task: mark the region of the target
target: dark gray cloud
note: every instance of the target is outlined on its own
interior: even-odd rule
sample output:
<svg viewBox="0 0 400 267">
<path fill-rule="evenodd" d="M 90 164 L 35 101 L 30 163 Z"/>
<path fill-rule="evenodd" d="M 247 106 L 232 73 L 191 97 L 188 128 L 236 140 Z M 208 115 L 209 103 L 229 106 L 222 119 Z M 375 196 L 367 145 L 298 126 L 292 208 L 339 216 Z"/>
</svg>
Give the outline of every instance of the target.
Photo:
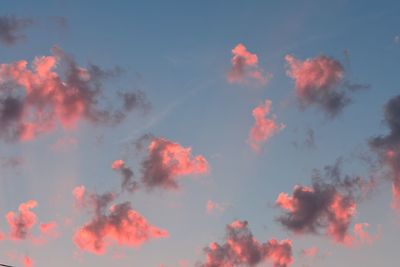
<svg viewBox="0 0 400 267">
<path fill-rule="evenodd" d="M 19 41 L 20 41 L 26 38 L 25 34 L 23 32 L 25 29 L 33 24 L 33 20 L 29 18 L 19 18 L 15 16 L 0 16 L 0 42 L 9 46 L 14 45 Z"/>
<path fill-rule="evenodd" d="M 370 147 L 378 154 L 381 163 L 385 166 L 389 167 L 390 173 L 389 175 L 392 181 L 393 185 L 393 190 L 395 205 L 398 206 L 400 201 L 400 94 L 390 99 L 386 104 L 384 108 L 384 120 L 386 124 L 389 128 L 389 133 L 385 135 L 377 136 L 369 140 Z"/>
</svg>

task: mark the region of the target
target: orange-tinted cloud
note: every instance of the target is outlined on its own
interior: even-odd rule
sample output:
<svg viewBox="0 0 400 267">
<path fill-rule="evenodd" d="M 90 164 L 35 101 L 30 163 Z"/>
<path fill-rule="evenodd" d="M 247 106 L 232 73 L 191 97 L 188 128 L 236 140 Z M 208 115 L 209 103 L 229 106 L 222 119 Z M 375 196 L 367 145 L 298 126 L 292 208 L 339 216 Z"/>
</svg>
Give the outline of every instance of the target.
<svg viewBox="0 0 400 267">
<path fill-rule="evenodd" d="M 105 97 L 103 93 L 103 83 L 108 79 L 117 75 L 119 70 L 106 71 L 97 66 L 92 64 L 85 68 L 79 67 L 71 56 L 67 55 L 58 47 L 53 47 L 51 56 L 35 57 L 30 69 L 26 60 L 22 60 L 8 64 L 0 64 L 0 85 L 6 89 L 0 99 L 0 138 L 7 140 L 13 140 L 17 139 L 25 141 L 34 139 L 39 134 L 51 131 L 59 125 L 66 129 L 74 128 L 80 120 L 85 120 L 93 123 L 114 124 L 121 122 L 131 110 L 138 108 L 144 108 L 148 106 L 142 92 L 132 92 L 118 93 L 121 103 L 119 108 L 105 107 L 100 100 Z"/>
<path fill-rule="evenodd" d="M 184 147 L 179 144 L 163 138 L 152 138 L 147 149 L 147 156 L 142 163 L 142 181 L 147 189 L 159 188 L 168 189 L 177 189 L 179 186 L 177 180 L 178 177 L 186 175 L 199 174 L 204 174 L 208 172 L 209 168 L 208 162 L 202 155 L 192 156 L 192 151 L 191 147 Z"/>
<path fill-rule="evenodd" d="M 392 98 L 386 103 L 384 111 L 384 118 L 386 123 L 390 130 L 387 135 L 379 136 L 375 137 L 370 140 L 370 145 L 377 153 L 380 158 L 383 165 L 389 167 L 390 172 L 389 176 L 392 182 L 393 207 L 400 210 L 400 120 L 399 122 L 400 114 L 400 95 L 399 95 Z"/>
<path fill-rule="evenodd" d="M 339 61 L 324 55 L 302 61 L 290 55 L 286 55 L 285 59 L 289 67 L 287 73 L 295 82 L 296 94 L 300 102 L 301 106 L 306 107 L 312 105 L 318 106 L 330 116 L 333 117 L 339 113 L 350 101 L 350 100 L 345 91 L 340 88 L 344 78 L 344 69 Z"/>
<path fill-rule="evenodd" d="M 276 239 L 271 239 L 265 243 L 261 243 L 256 240 L 249 229 L 247 221 L 234 221 L 226 227 L 226 241 L 221 245 L 216 242 L 212 242 L 209 246 L 204 249 L 206 256 L 206 262 L 197 265 L 201 267 L 215 267 L 254 266 L 266 262 L 271 262 L 276 267 L 285 267 L 290 266 L 293 261 L 292 252 L 292 244 L 290 240 L 277 241 Z"/>
<path fill-rule="evenodd" d="M 228 82 L 233 83 L 243 83 L 254 82 L 260 85 L 264 85 L 268 82 L 269 76 L 266 76 L 258 65 L 258 58 L 256 54 L 251 54 L 243 44 L 239 43 L 232 51 L 233 56 L 231 60 L 232 66 L 227 76 Z"/>
<path fill-rule="evenodd" d="M 86 193 L 82 198 L 76 192 L 81 190 L 74 191 L 74 196 L 78 195 L 78 200 L 83 200 L 84 206 L 92 208 L 93 214 L 93 218 L 77 230 L 73 236 L 73 240 L 76 246 L 81 250 L 97 254 L 104 254 L 109 246 L 116 244 L 120 246 L 134 247 L 139 246 L 143 243 L 151 239 L 158 238 L 163 238 L 168 236 L 168 232 L 158 228 L 148 223 L 144 217 L 136 211 L 131 208 L 131 204 L 127 202 L 110 206 L 115 197 L 113 193 L 108 193 L 101 195 L 90 194 Z"/>
<path fill-rule="evenodd" d="M 281 123 L 277 123 L 274 114 L 270 118 L 266 117 L 269 115 L 272 103 L 271 100 L 266 100 L 264 103 L 258 106 L 253 109 L 252 114 L 255 120 L 255 124 L 251 129 L 249 134 L 248 141 L 250 145 L 255 151 L 259 151 L 261 144 L 267 141 L 274 135 L 285 127 L 285 125 Z"/>
</svg>

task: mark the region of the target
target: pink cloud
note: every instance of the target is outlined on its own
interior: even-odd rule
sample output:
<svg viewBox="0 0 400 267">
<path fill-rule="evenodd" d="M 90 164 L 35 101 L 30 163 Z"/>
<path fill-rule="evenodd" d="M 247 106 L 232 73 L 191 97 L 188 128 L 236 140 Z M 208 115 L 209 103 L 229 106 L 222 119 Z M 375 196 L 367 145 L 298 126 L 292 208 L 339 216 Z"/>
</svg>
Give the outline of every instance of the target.
<svg viewBox="0 0 400 267">
<path fill-rule="evenodd" d="M 267 141 L 274 135 L 281 131 L 285 126 L 284 124 L 280 124 L 276 122 L 275 115 L 270 118 L 266 117 L 269 115 L 272 103 L 270 100 L 266 100 L 264 103 L 258 106 L 253 109 L 252 114 L 255 120 L 255 124 L 251 129 L 249 134 L 248 141 L 250 145 L 255 151 L 259 151 L 261 148 L 261 144 Z"/>
<path fill-rule="evenodd" d="M 94 212 L 93 218 L 87 223 L 75 231 L 73 238 L 75 245 L 81 250 L 97 254 L 104 254 L 109 246 L 115 244 L 119 246 L 134 247 L 140 246 L 143 243 L 156 238 L 164 238 L 168 236 L 168 232 L 158 228 L 148 223 L 146 219 L 136 211 L 132 209 L 129 202 L 113 205 L 107 209 L 107 208 L 115 198 L 114 194 L 110 193 L 99 195 L 85 193 L 83 197 L 84 205 L 92 208 Z"/>
<path fill-rule="evenodd" d="M 270 77 L 270 75 L 264 75 L 262 69 L 258 65 L 258 58 L 256 54 L 251 54 L 243 44 L 239 43 L 232 51 L 233 56 L 231 60 L 232 66 L 227 76 L 228 83 L 247 83 L 253 81 L 260 85 L 265 85 Z"/>
<path fill-rule="evenodd" d="M 344 91 L 339 90 L 339 86 L 343 80 L 344 76 L 344 70 L 340 62 L 324 55 L 302 61 L 290 55 L 286 55 L 285 59 L 289 67 L 287 74 L 290 77 L 295 81 L 296 94 L 302 106 L 304 107 L 312 105 L 316 105 L 319 107 L 329 115 L 334 116 L 340 112 L 349 102 L 350 100 Z"/>
<path fill-rule="evenodd" d="M 112 169 L 117 170 L 118 170 L 124 167 L 125 166 L 125 162 L 122 160 L 115 160 L 112 164 Z"/>
<path fill-rule="evenodd" d="M 31 236 L 31 231 L 33 227 L 37 221 L 37 215 L 30 210 L 37 206 L 37 202 L 33 200 L 28 201 L 28 202 L 20 204 L 19 209 L 18 208 L 19 213 L 18 214 L 12 211 L 8 212 L 6 216 L 7 221 L 10 227 L 10 237 L 14 240 L 20 240 L 25 239 Z"/>
<path fill-rule="evenodd" d="M 177 178 L 181 176 L 190 175 L 199 175 L 207 173 L 209 169 L 208 162 L 203 155 L 192 156 L 192 151 L 191 147 L 184 147 L 179 144 L 163 138 L 153 138 L 147 147 L 148 155 L 142 163 L 142 182 L 148 189 L 152 189 L 158 187 L 165 189 L 178 189 L 178 185 Z"/>
<path fill-rule="evenodd" d="M 59 125 L 65 129 L 75 128 L 80 119 L 95 123 L 115 124 L 126 118 L 126 113 L 138 107 L 146 106 L 142 93 L 133 92 L 121 93 L 117 95 L 123 100 L 119 109 L 109 108 L 105 109 L 99 104 L 103 89 L 102 85 L 105 79 L 116 75 L 115 71 L 105 71 L 94 65 L 90 65 L 86 68 L 79 67 L 72 57 L 68 56 L 59 47 L 53 47 L 51 56 L 36 57 L 30 68 L 26 59 L 7 64 L 0 64 L 0 85 L 7 85 L 10 89 L 5 91 L 0 100 L 1 111 L 0 116 L 0 124 L 1 128 L 0 137 L 6 140 L 18 139 L 24 141 L 32 140 L 39 134 L 52 131 Z"/>
<path fill-rule="evenodd" d="M 28 267 L 34 267 L 34 263 L 32 259 L 29 257 L 28 256 L 24 256 L 21 261 L 23 265 L 23 266 Z"/>
<path fill-rule="evenodd" d="M 311 247 L 309 248 L 304 249 L 301 251 L 301 255 L 304 257 L 315 258 L 319 252 L 319 249 L 316 247 Z"/>
<path fill-rule="evenodd" d="M 37 215 L 30 209 L 37 208 L 37 201 L 31 200 L 19 205 L 18 213 L 11 211 L 6 214 L 6 218 L 10 228 L 9 238 L 12 240 L 28 240 L 34 244 L 38 245 L 43 244 L 52 239 L 59 237 L 59 234 L 57 230 L 57 224 L 54 220 L 47 223 L 40 223 L 39 228 L 40 234 L 37 236 L 32 235 L 33 228 L 37 223 Z"/>
<path fill-rule="evenodd" d="M 225 205 L 224 205 L 220 203 L 213 202 L 212 200 L 208 200 L 206 205 L 206 209 L 207 213 L 211 214 L 215 212 L 223 212 L 225 209 Z"/>
<path fill-rule="evenodd" d="M 288 229 L 298 233 L 317 233 L 321 230 L 335 241 L 345 244 L 350 244 L 352 239 L 348 231 L 351 220 L 354 216 L 356 211 L 356 204 L 354 200 L 339 193 L 334 187 L 328 186 L 319 186 L 317 185 L 313 187 L 297 186 L 294 187 L 292 197 L 284 193 L 280 193 L 276 201 L 276 205 L 287 211 L 286 214 L 280 217 L 278 221 Z"/>
<path fill-rule="evenodd" d="M 221 245 L 216 242 L 212 242 L 209 246 L 204 249 L 206 256 L 206 261 L 199 266 L 204 267 L 225 266 L 223 267 L 244 266 L 254 266 L 266 262 L 271 262 L 276 267 L 286 267 L 291 265 L 293 261 L 292 252 L 292 244 L 290 240 L 277 241 L 276 239 L 271 239 L 265 243 L 261 243 L 254 238 L 250 230 L 249 230 L 247 221 L 235 221 L 225 227 L 227 232 L 225 242 Z"/>
</svg>

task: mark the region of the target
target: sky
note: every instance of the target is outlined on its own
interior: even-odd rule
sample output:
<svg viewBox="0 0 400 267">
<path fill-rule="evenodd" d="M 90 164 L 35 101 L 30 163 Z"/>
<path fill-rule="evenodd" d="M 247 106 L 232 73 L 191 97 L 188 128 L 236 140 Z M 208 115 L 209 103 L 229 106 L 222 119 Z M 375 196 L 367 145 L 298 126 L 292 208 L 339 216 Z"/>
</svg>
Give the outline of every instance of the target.
<svg viewBox="0 0 400 267">
<path fill-rule="evenodd" d="M 78 266 L 204 267 L 265 266 L 278 267 L 395 266 L 400 258 L 397 251 L 400 228 L 400 80 L 398 73 L 400 58 L 400 3 L 396 1 L 343 0 L 191 1 L 86 1 L 43 0 L 39 1 L 1 1 L 0 14 L 0 263 L 17 267 Z"/>
</svg>

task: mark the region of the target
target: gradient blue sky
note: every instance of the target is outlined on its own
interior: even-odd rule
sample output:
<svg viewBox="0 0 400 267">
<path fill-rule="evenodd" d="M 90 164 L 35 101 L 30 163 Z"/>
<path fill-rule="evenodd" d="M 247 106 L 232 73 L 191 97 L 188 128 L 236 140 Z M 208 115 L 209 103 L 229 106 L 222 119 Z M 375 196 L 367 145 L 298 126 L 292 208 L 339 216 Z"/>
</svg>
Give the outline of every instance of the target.
<svg viewBox="0 0 400 267">
<path fill-rule="evenodd" d="M 201 249 L 212 241 L 222 241 L 226 224 L 236 219 L 247 220 L 257 240 L 264 241 L 273 237 L 293 239 L 294 266 L 330 267 L 337 266 L 394 266 L 400 261 L 398 250 L 400 219 L 390 207 L 391 196 L 389 184 L 384 184 L 369 198 L 360 205 L 355 221 L 369 223 L 371 234 L 381 229 L 381 237 L 371 245 L 348 248 L 334 243 L 324 236 L 292 235 L 274 221 L 280 211 L 272 205 L 280 192 L 290 192 L 295 184 L 309 185 L 313 169 L 334 163 L 337 158 L 343 157 L 345 172 L 367 176 L 368 170 L 356 155 L 368 149 L 367 140 L 372 136 L 387 132 L 382 120 L 383 104 L 399 92 L 399 73 L 400 45 L 393 40 L 400 34 L 400 1 L 303 0 L 299 1 L 145 1 L 44 1 L 2 1 L 0 14 L 34 18 L 37 23 L 25 30 L 27 39 L 11 47 L 0 45 L 0 64 L 24 59 L 31 61 L 35 56 L 48 55 L 52 46 L 57 45 L 74 56 L 80 65 L 92 62 L 104 67 L 122 66 L 124 75 L 106 84 L 107 90 L 115 91 L 125 87 L 144 90 L 153 108 L 146 116 L 134 113 L 122 124 L 113 128 L 94 126 L 82 122 L 76 130 L 68 131 L 58 130 L 26 143 L 1 143 L 0 157 L 16 156 L 23 158 L 24 164 L 15 169 L 5 168 L 0 175 L 0 215 L 17 208 L 19 204 L 30 199 L 38 200 L 39 205 L 35 210 L 40 219 L 61 221 L 66 217 L 74 217 L 73 226 L 61 228 L 62 236 L 42 246 L 33 246 L 23 242 L 0 241 L 0 258 L 7 262 L 7 251 L 17 251 L 34 259 L 37 266 L 127 266 L 156 267 L 162 265 L 176 267 L 181 259 L 188 260 L 191 266 L 205 258 Z M 119 176 L 109 168 L 114 159 L 124 158 L 136 170 L 140 161 L 132 150 L 127 156 L 126 150 L 135 139 L 149 132 L 192 147 L 194 154 L 203 154 L 210 163 L 210 172 L 205 176 L 181 178 L 182 186 L 179 192 L 140 192 L 125 198 L 153 224 L 170 232 L 170 238 L 149 241 L 135 249 L 114 246 L 106 255 L 100 256 L 83 253 L 76 259 L 76 249 L 71 238 L 74 230 L 88 219 L 84 212 L 79 214 L 74 208 L 71 190 L 82 183 L 91 191 L 103 192 L 119 187 Z M 324 54 L 345 62 L 344 49 L 349 52 L 351 81 L 370 85 L 370 89 L 355 94 L 352 103 L 334 120 L 327 119 L 316 109 L 310 108 L 300 112 L 295 99 L 293 82 L 286 74 L 284 56 L 291 53 L 302 60 Z M 266 86 L 232 85 L 225 80 L 230 67 L 231 51 L 240 42 L 259 57 L 259 65 L 274 76 Z M 254 153 L 246 142 L 249 130 L 254 122 L 250 111 L 267 98 L 272 100 L 273 112 L 287 127 L 266 143 L 261 153 Z M 78 145 L 61 151 L 53 151 L 50 146 L 65 135 L 78 139 Z M 228 204 L 225 212 L 208 215 L 205 210 L 207 200 Z M 303 143 L 309 128 L 314 129 L 316 148 L 294 147 L 293 142 Z M 312 261 L 299 256 L 301 249 L 318 245 L 321 255 Z M 61 27 L 50 21 L 50 17 L 65 17 L 67 26 Z M 113 259 L 113 250 L 127 255 L 121 260 Z M 4 218 L 0 223 L 0 229 L 7 231 L 7 224 Z M 103 136 L 101 144 L 96 143 L 96 136 Z"/>
</svg>

